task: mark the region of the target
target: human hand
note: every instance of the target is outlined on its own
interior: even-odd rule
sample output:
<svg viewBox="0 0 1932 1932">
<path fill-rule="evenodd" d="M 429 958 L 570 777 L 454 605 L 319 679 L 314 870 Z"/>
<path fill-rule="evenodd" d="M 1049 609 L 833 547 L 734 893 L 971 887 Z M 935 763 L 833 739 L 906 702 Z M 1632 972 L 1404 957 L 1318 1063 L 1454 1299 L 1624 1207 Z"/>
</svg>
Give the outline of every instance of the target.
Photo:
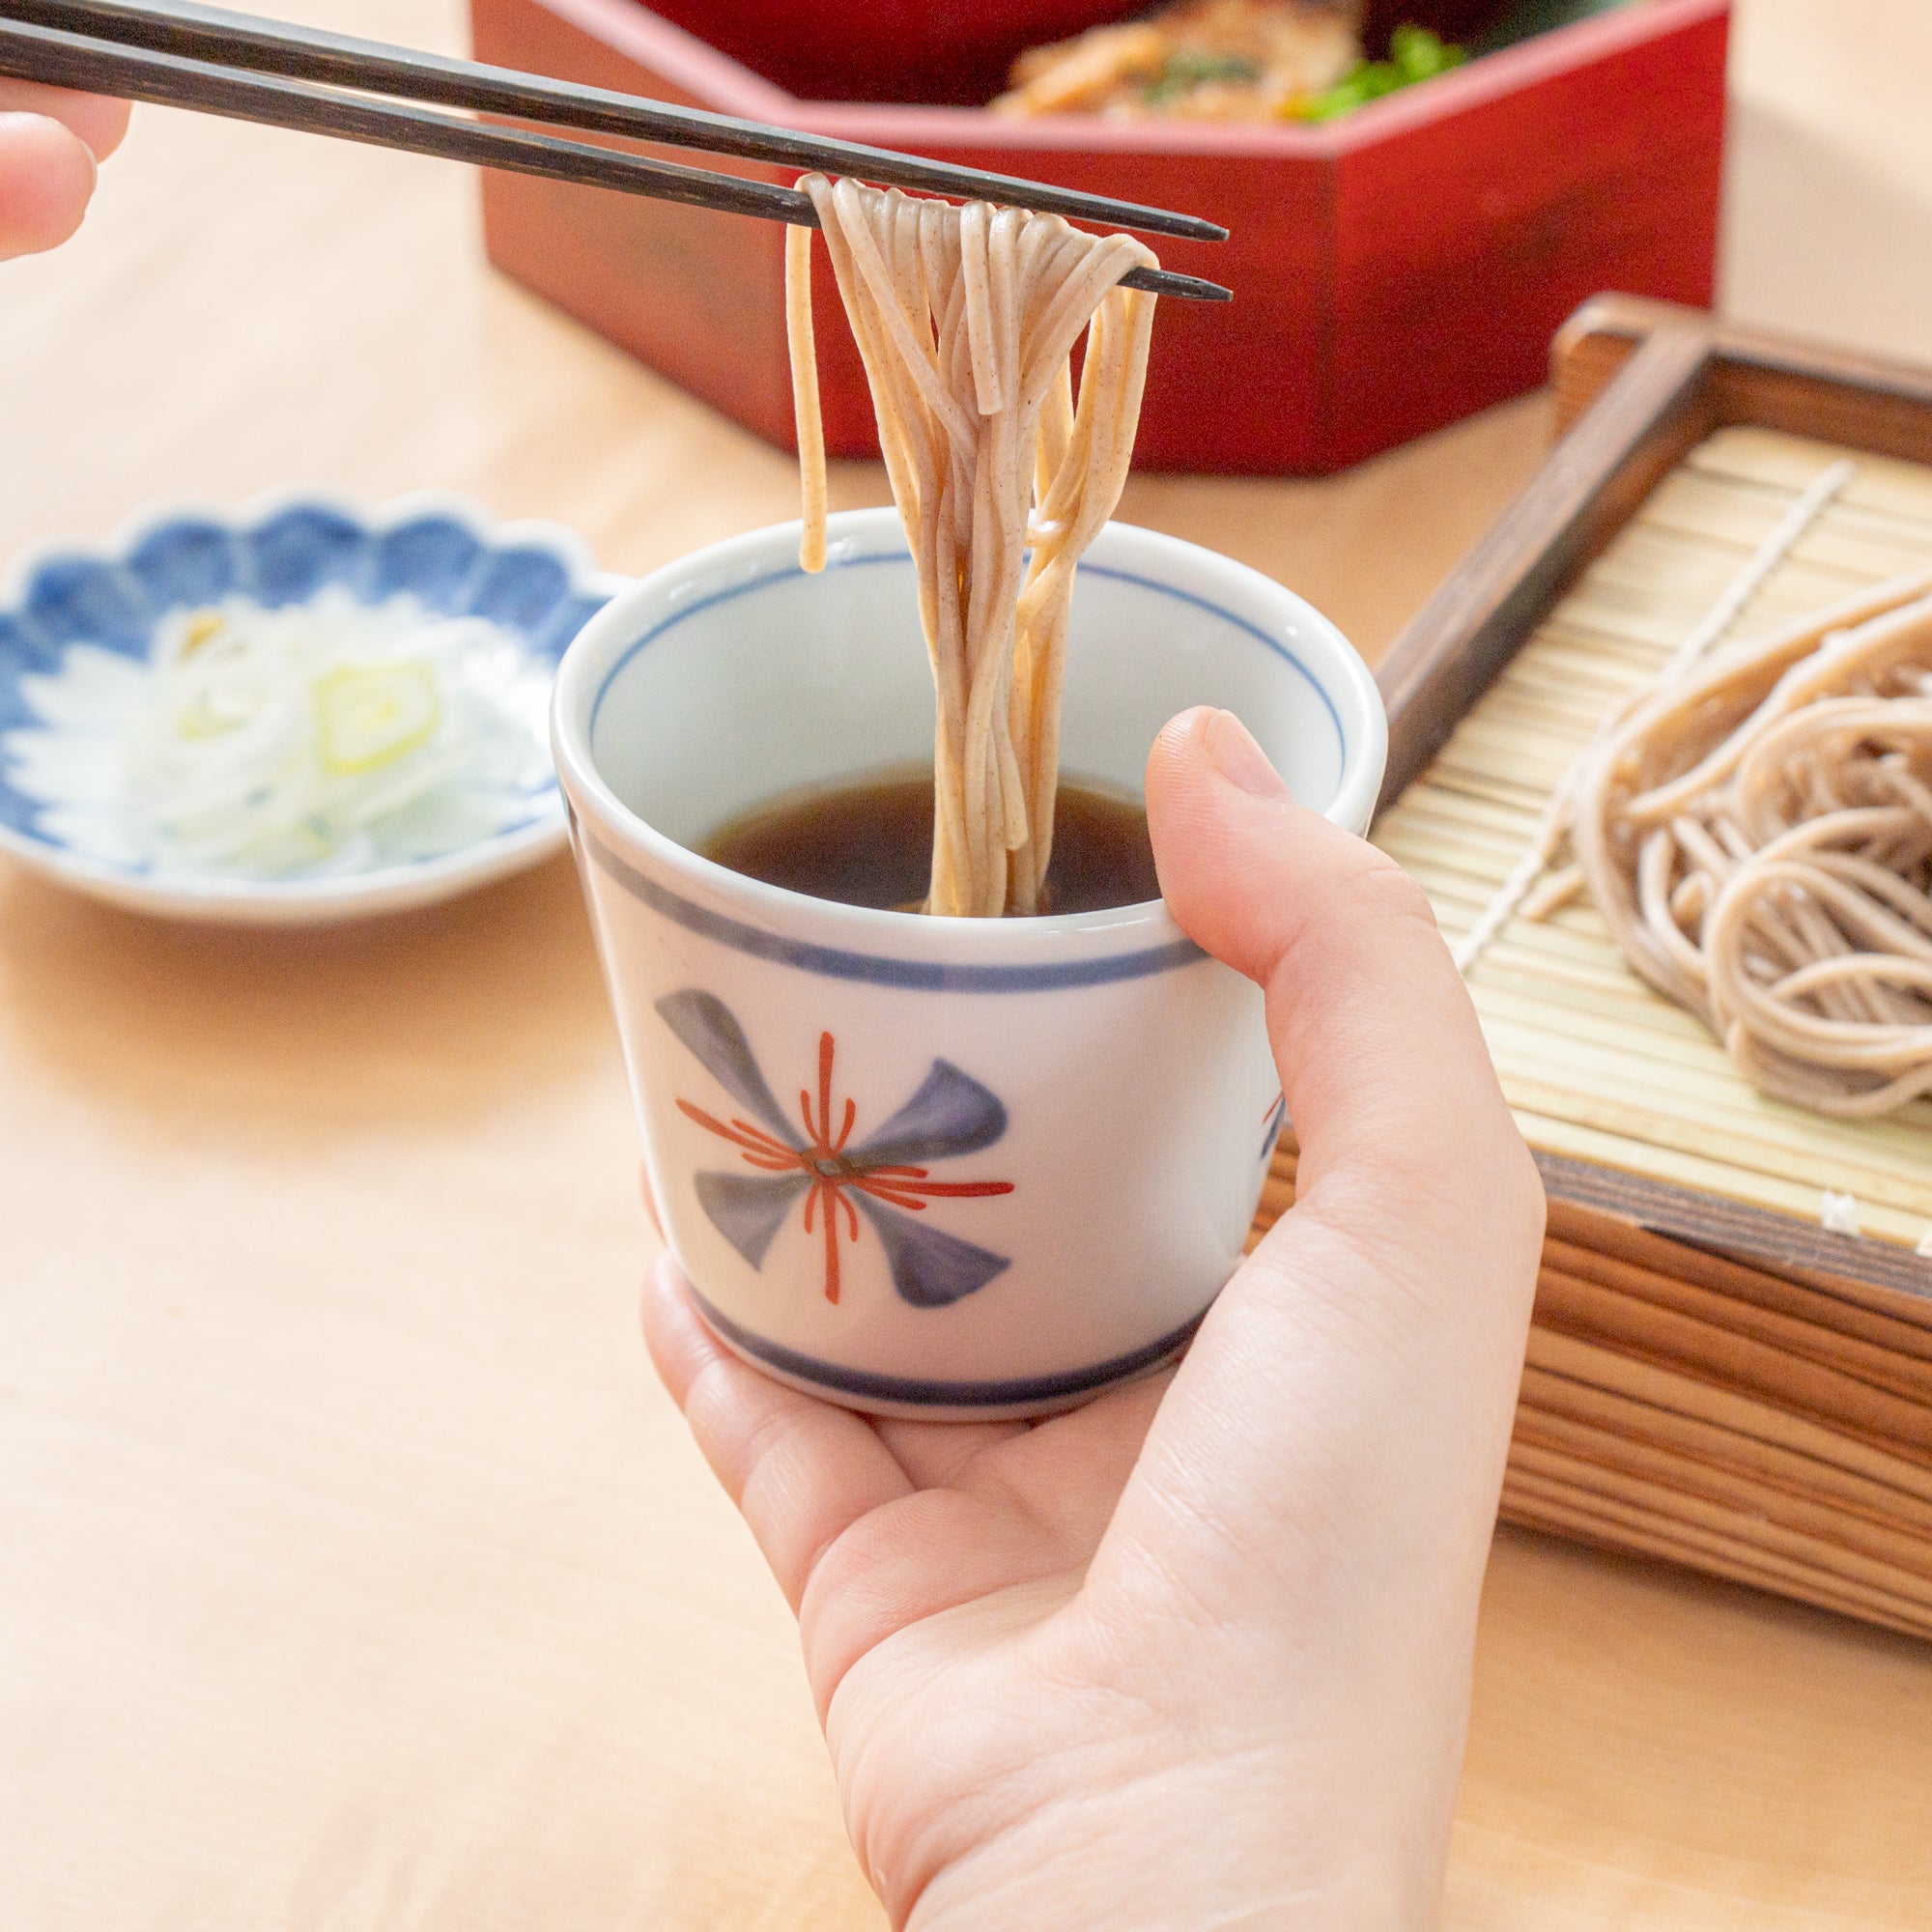
<svg viewBox="0 0 1932 1932">
<path fill-rule="evenodd" d="M 97 163 L 111 154 L 125 136 L 129 115 L 128 103 L 19 80 L 0 80 L 0 260 L 49 249 L 69 239 L 79 226 L 94 188 Z"/>
<path fill-rule="evenodd" d="M 1213 1304 L 1181 1366 L 1039 1425 L 872 1422 L 780 1386 L 724 1352 L 695 1315 L 673 1264 L 661 1264 L 646 1296 L 646 1331 L 659 1369 L 793 1604 L 853 1842 L 895 1926 L 937 1928 L 1420 1928 L 1434 1922 L 1465 1727 L 1475 1616 L 1521 1362 L 1542 1226 L 1542 1188 L 1495 1084 L 1471 1007 L 1420 893 L 1390 862 L 1291 800 L 1253 740 L 1229 714 L 1195 710 L 1170 724 L 1150 758 L 1147 801 L 1162 885 L 1174 916 L 1201 946 L 1264 986 L 1270 1036 L 1300 1145 L 1298 1199 Z"/>
</svg>

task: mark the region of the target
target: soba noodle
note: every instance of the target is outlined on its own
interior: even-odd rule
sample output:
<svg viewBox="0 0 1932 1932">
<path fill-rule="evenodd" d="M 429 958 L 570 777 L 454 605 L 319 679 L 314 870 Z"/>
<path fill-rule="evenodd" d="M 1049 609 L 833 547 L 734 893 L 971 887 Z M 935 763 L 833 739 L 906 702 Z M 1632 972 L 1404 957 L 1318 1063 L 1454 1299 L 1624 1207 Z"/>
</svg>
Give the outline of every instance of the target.
<svg viewBox="0 0 1932 1932">
<path fill-rule="evenodd" d="M 1840 1117 L 1876 1116 L 1932 1092 L 1932 597 L 1923 579 L 1887 586 L 1762 642 L 1728 652 L 1692 677 L 1664 683 L 1626 711 L 1595 749 L 1576 784 L 1571 840 L 1593 897 L 1632 966 L 1655 987 L 1706 1020 L 1761 1091 Z"/>
<path fill-rule="evenodd" d="M 1075 565 L 1117 505 L 1129 467 L 1143 390 L 1154 298 L 1117 286 L 1123 275 L 1156 258 L 1129 236 L 1092 237 L 1054 217 L 982 204 L 963 206 L 806 177 L 872 393 L 888 474 L 916 562 L 921 612 L 936 689 L 935 828 L 928 912 L 976 917 L 1039 911 L 1051 853 L 1066 639 Z M 809 230 L 794 230 L 787 255 L 787 307 L 805 483 L 804 567 L 824 564 L 825 464 L 811 345 Z M 1083 333 L 1089 338 L 1076 404 L 1068 359 Z"/>
</svg>

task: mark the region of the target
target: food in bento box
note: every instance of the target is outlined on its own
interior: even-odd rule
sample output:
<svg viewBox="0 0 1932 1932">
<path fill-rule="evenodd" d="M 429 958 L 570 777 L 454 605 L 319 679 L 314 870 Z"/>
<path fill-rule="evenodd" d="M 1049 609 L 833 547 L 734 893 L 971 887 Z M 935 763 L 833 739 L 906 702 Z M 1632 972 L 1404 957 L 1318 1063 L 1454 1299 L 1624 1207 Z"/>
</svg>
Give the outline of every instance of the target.
<svg viewBox="0 0 1932 1932">
<path fill-rule="evenodd" d="M 1365 58 L 1360 7 L 1343 0 L 1177 0 L 1142 17 L 1092 29 L 1074 39 L 1029 50 L 1013 65 L 1010 89 L 990 103 L 995 111 L 1016 117 L 1084 113 L 1117 119 L 1178 118 L 1240 122 L 1332 119 L 1372 99 L 1446 71 L 1463 60 L 1463 53 L 1422 26 L 1397 26 L 1385 61 Z"/>
</svg>

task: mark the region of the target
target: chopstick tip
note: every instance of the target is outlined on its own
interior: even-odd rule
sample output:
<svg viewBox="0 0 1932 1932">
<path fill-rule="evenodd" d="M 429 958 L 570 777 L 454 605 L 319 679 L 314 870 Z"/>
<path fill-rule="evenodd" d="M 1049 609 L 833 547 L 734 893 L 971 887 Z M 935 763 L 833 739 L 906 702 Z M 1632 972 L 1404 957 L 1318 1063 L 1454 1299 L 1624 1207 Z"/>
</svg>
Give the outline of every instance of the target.
<svg viewBox="0 0 1932 1932">
<path fill-rule="evenodd" d="M 1164 297 L 1213 302 L 1232 301 L 1233 292 L 1226 287 L 1206 279 L 1164 270 L 1139 269 L 1122 277 L 1121 285 Z"/>
</svg>

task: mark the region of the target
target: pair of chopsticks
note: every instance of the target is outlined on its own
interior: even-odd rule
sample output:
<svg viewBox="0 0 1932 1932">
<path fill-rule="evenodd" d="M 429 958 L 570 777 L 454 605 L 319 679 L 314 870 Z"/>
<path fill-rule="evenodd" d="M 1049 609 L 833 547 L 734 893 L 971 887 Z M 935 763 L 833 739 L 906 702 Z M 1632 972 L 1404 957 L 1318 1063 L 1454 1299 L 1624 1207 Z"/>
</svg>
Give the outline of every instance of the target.
<svg viewBox="0 0 1932 1932">
<path fill-rule="evenodd" d="M 798 190 L 436 111 L 422 102 L 842 175 L 883 185 L 1026 208 L 1114 227 L 1194 240 L 1225 240 L 1227 230 L 1197 217 L 595 88 L 171 0 L 0 0 L 0 75 L 179 107 L 810 227 L 819 225 L 810 198 Z M 1123 277 L 1124 285 L 1162 295 L 1225 301 L 1229 290 L 1193 276 L 1142 268 Z"/>
</svg>

